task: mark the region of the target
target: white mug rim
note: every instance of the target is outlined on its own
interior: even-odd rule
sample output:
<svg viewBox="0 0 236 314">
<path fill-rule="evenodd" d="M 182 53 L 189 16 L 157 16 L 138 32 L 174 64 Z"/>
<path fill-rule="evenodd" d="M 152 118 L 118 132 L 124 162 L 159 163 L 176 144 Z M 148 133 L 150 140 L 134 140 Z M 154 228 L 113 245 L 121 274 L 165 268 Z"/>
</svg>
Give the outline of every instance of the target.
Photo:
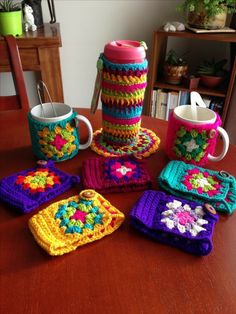
<svg viewBox="0 0 236 314">
<path fill-rule="evenodd" d="M 173 112 L 175 118 L 177 119 L 188 123 L 197 124 L 201 125 L 202 124 L 208 124 L 215 123 L 216 119 L 216 113 L 212 110 L 208 108 L 202 107 L 197 106 L 196 109 L 198 111 L 204 111 L 208 113 L 208 114 L 212 116 L 212 118 L 208 119 L 196 120 L 187 118 L 182 116 L 180 111 L 185 111 L 183 110 L 188 109 L 188 111 L 191 107 L 191 105 L 182 105 L 177 107 L 176 107 Z M 182 113 L 183 115 L 183 112 Z"/>
<path fill-rule="evenodd" d="M 72 112 L 72 108 L 68 105 L 64 103 L 56 102 L 46 102 L 48 103 L 39 104 L 33 107 L 30 111 L 31 117 L 35 120 L 39 121 L 40 122 L 49 122 L 49 123 L 61 121 L 71 116 Z M 64 108 L 65 110 L 66 108 L 65 113 L 57 116 L 51 117 L 45 117 L 39 116 L 39 113 L 37 113 L 37 110 L 42 107 L 53 106 L 51 105 L 56 106 L 53 108 L 57 109 L 55 107 L 60 106 L 60 109 Z"/>
</svg>

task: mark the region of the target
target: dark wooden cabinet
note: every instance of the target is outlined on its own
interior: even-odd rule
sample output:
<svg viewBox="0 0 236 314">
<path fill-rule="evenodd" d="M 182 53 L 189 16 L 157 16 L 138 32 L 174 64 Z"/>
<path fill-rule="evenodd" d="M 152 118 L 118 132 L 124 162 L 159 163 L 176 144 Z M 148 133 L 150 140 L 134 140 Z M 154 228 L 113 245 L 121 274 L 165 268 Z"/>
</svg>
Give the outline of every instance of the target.
<svg viewBox="0 0 236 314">
<path fill-rule="evenodd" d="M 236 43 L 236 33 L 194 33 L 187 30 L 182 32 L 166 32 L 162 30 L 154 31 L 153 37 L 153 41 L 150 62 L 147 91 L 146 94 L 146 101 L 144 109 L 144 113 L 147 115 L 151 115 L 152 99 L 152 93 L 154 89 L 162 89 L 180 91 L 190 91 L 189 87 L 183 84 L 179 85 L 172 85 L 165 83 L 162 73 L 164 63 L 167 50 L 168 39 L 175 37 L 179 40 L 183 39 L 200 40 L 204 40 L 214 42 L 220 42 L 230 46 L 230 43 Z M 230 67 L 230 73 L 228 83 L 224 87 L 214 88 L 209 88 L 199 85 L 196 91 L 203 95 L 221 97 L 224 101 L 222 113 L 222 118 L 223 124 L 226 119 L 229 107 L 232 92 L 235 80 L 236 72 L 236 56 L 233 56 Z"/>
</svg>

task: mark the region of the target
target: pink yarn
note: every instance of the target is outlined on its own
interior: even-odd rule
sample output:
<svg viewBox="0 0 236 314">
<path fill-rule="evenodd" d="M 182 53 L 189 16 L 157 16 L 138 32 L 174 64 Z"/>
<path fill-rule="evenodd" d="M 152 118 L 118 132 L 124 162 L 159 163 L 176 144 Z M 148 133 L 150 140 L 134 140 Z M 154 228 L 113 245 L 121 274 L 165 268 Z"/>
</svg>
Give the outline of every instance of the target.
<svg viewBox="0 0 236 314">
<path fill-rule="evenodd" d="M 79 220 L 83 223 L 85 223 L 85 218 L 87 214 L 86 212 L 83 212 L 79 210 L 77 210 L 71 218 L 77 220 Z"/>
<path fill-rule="evenodd" d="M 67 142 L 66 140 L 61 137 L 61 135 L 57 134 L 54 140 L 55 141 L 53 141 L 49 143 L 55 146 L 57 150 L 61 150 L 62 146 L 64 146 Z"/>
<path fill-rule="evenodd" d="M 217 128 L 221 125 L 221 121 L 220 117 L 216 112 L 216 119 L 215 123 L 209 123 L 199 125 L 181 121 L 175 118 L 172 111 L 169 118 L 168 127 L 166 138 L 166 146 L 165 148 L 167 156 L 171 159 L 176 160 L 181 160 L 187 163 L 198 165 L 205 165 L 208 161 L 208 156 L 209 154 L 213 155 L 215 150 L 216 142 L 218 134 Z M 208 145 L 204 151 L 204 155 L 199 161 L 193 160 L 195 159 L 187 160 L 184 156 L 178 157 L 173 149 L 177 136 L 177 132 L 179 131 L 182 126 L 188 131 L 195 129 L 198 133 L 204 132 L 202 131 L 207 131 L 208 135 L 207 143 Z M 213 129 L 216 131 L 215 135 L 212 139 L 208 133 Z"/>
<path fill-rule="evenodd" d="M 132 93 L 136 91 L 138 91 L 142 89 L 145 89 L 147 85 L 147 83 L 133 84 L 131 86 L 125 85 L 121 85 L 109 83 L 105 81 L 103 81 L 102 84 L 102 88 L 110 90 L 115 90 L 119 92 L 126 93 Z"/>
</svg>

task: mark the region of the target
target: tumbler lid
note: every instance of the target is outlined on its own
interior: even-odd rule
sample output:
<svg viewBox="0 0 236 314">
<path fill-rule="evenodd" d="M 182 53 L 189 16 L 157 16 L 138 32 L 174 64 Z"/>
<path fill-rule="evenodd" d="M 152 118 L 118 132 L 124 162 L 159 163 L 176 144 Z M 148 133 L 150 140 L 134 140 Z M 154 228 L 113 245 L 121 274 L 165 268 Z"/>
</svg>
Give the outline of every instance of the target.
<svg viewBox="0 0 236 314">
<path fill-rule="evenodd" d="M 146 44 L 143 42 L 134 41 L 128 40 L 116 40 L 118 41 L 113 41 L 106 44 L 104 50 L 104 54 L 107 59 L 112 62 L 123 63 L 140 63 L 144 61 L 146 56 Z"/>
</svg>

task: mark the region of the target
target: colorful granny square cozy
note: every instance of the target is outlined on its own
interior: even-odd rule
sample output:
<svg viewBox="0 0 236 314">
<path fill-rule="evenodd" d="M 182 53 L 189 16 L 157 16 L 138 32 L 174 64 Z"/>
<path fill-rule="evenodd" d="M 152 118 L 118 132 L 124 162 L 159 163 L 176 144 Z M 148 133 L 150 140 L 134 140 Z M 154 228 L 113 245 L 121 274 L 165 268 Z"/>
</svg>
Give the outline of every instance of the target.
<svg viewBox="0 0 236 314">
<path fill-rule="evenodd" d="M 204 203 L 209 203 L 218 211 L 224 213 L 231 214 L 236 207 L 236 181 L 233 176 L 224 171 L 219 171 L 219 172 L 203 168 L 180 161 L 171 161 L 162 171 L 158 179 L 159 185 L 165 190 L 174 195 L 181 196 L 187 199 L 194 200 Z"/>
<path fill-rule="evenodd" d="M 52 204 L 32 217 L 29 221 L 29 227 L 35 239 L 39 245 L 51 255 L 61 255 L 70 252 L 83 245 L 100 239 L 116 230 L 122 223 L 124 219 L 124 215 L 104 198 L 93 190 L 83 190 L 80 194 Z"/>
<path fill-rule="evenodd" d="M 196 202 L 190 201 L 170 195 L 168 195 L 163 192 L 148 190 L 150 191 L 145 191 L 133 208 L 131 212 L 131 224 L 137 229 L 143 233 L 158 241 L 181 249 L 189 253 L 202 256 L 210 253 L 212 249 L 212 236 L 215 223 L 218 221 L 218 215 L 212 206 L 208 204 L 201 204 Z"/>
<path fill-rule="evenodd" d="M 80 182 L 79 176 L 72 176 L 59 170 L 54 167 L 54 163 L 51 161 L 38 161 L 36 167 L 22 171 L 2 179 L 0 182 L 0 199 L 12 206 L 18 209 L 23 213 L 29 213 L 40 205 L 52 199 L 66 191 L 73 185 Z"/>
<path fill-rule="evenodd" d="M 94 189 L 102 193 L 123 192 L 149 189 L 152 185 L 151 178 L 146 168 L 144 162 L 134 157 L 128 156 L 123 157 L 104 158 L 100 157 L 90 158 L 83 162 L 83 166 L 82 170 L 83 176 L 82 175 L 83 180 L 84 188 L 89 188 Z"/>
</svg>

